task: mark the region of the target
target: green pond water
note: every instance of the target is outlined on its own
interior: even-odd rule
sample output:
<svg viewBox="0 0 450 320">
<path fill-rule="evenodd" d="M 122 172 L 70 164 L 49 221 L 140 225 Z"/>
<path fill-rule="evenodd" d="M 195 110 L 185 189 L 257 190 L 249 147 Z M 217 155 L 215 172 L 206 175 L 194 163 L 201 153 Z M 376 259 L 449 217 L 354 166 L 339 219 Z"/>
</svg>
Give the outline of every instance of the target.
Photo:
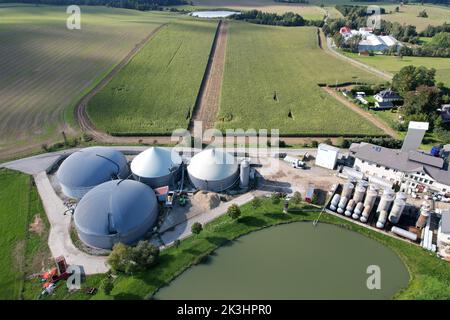
<svg viewBox="0 0 450 320">
<path fill-rule="evenodd" d="M 167 286 L 160 289 L 155 296 L 156 299 L 389 299 L 399 290 L 407 286 L 409 278 L 407 270 L 400 258 L 390 249 L 373 240 L 351 231 L 332 225 L 321 223 L 314 227 L 311 222 L 299 222 L 272 227 L 243 236 L 230 244 L 220 248 L 204 262 L 187 270 Z M 372 264 L 380 267 L 381 289 L 369 290 L 367 286 L 368 273 L 367 268 Z"/>
</svg>

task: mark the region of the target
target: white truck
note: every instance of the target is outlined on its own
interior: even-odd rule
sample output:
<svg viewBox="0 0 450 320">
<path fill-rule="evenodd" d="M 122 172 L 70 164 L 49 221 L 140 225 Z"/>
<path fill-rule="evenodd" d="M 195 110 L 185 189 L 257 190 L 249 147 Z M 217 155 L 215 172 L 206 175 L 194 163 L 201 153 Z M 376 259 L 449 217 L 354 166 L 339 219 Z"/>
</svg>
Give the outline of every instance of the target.
<svg viewBox="0 0 450 320">
<path fill-rule="evenodd" d="M 304 168 L 305 166 L 305 162 L 296 157 L 291 156 L 287 155 L 283 160 L 289 163 L 290 163 L 293 168 Z"/>
</svg>

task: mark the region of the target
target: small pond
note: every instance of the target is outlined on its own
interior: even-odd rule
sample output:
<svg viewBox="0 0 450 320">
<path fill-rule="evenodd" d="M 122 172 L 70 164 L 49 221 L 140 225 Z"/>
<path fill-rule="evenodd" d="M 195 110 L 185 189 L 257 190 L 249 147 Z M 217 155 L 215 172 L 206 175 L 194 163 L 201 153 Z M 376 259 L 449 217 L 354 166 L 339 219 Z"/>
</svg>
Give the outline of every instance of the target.
<svg viewBox="0 0 450 320">
<path fill-rule="evenodd" d="M 187 270 L 167 286 L 162 288 L 155 296 L 156 299 L 389 299 L 398 291 L 407 286 L 409 278 L 408 271 L 399 257 L 391 250 L 376 241 L 351 231 L 332 225 L 320 223 L 315 227 L 311 223 L 299 222 L 264 229 L 242 237 L 226 246 L 220 248 L 202 263 Z M 368 274 L 366 269 L 371 265 L 379 266 L 381 271 L 381 289 L 368 290 L 367 285 Z"/>
<path fill-rule="evenodd" d="M 189 14 L 196 17 L 205 18 L 225 18 L 230 16 L 234 14 L 240 14 L 240 12 L 232 11 L 196 11 Z"/>
</svg>

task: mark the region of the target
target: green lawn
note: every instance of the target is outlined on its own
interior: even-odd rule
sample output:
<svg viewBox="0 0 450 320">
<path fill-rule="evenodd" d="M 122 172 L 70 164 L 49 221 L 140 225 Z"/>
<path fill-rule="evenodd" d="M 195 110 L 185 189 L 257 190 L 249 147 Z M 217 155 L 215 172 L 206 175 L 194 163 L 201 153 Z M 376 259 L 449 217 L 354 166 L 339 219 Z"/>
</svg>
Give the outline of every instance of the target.
<svg viewBox="0 0 450 320">
<path fill-rule="evenodd" d="M 41 272 L 44 265 L 47 265 L 49 254 L 49 250 L 47 246 L 47 239 L 49 226 L 41 203 L 36 189 L 32 184 L 32 180 L 31 176 L 4 169 L 0 169 L 0 230 L 2 235 L 0 239 L 1 254 L 0 267 L 0 300 L 4 299 L 35 298 L 34 292 L 39 289 L 39 284 L 33 286 L 33 293 L 29 296 L 25 293 L 27 289 L 28 285 L 24 287 L 24 277 L 27 275 Z M 39 216 L 42 220 L 42 234 L 37 234 L 28 230 L 30 223 L 34 222 L 35 216 Z"/>
<path fill-rule="evenodd" d="M 429 68 L 434 68 L 437 70 L 436 75 L 436 82 L 443 82 L 448 87 L 450 87 L 450 58 L 421 57 L 412 57 L 406 56 L 401 59 L 395 56 L 376 55 L 374 56 L 360 56 L 356 53 L 340 52 L 345 55 L 354 59 L 381 70 L 393 74 L 399 71 L 402 67 L 410 65 L 419 66 L 423 66 Z"/>
<path fill-rule="evenodd" d="M 290 211 L 287 215 L 282 213 L 282 204 L 275 205 L 269 200 L 263 200 L 260 208 L 254 209 L 248 204 L 241 207 L 242 214 L 237 222 L 225 215 L 218 218 L 205 226 L 201 234 L 197 236 L 192 236 L 182 241 L 178 248 L 172 247 L 162 252 L 158 264 L 149 271 L 131 276 L 120 275 L 114 282 L 114 288 L 110 296 L 106 296 L 102 291 L 93 297 L 86 295 L 80 291 L 69 294 L 65 288 L 61 286 L 57 289 L 56 294 L 52 299 L 139 299 L 150 298 L 158 288 L 168 283 L 186 269 L 200 262 L 202 258 L 210 253 L 220 246 L 244 234 L 277 224 L 299 221 L 305 221 L 309 223 L 317 217 L 318 213 L 312 211 L 306 206 L 301 206 L 301 210 Z M 406 265 L 410 273 L 410 282 L 407 288 L 396 294 L 395 299 L 450 299 L 450 268 L 447 262 L 441 260 L 419 247 L 387 236 L 336 217 L 325 214 L 321 219 L 321 223 L 329 223 L 339 225 L 353 231 L 358 232 L 383 244 L 395 251 Z M 99 286 L 104 275 L 96 275 L 87 277 L 85 287 Z"/>
<path fill-rule="evenodd" d="M 222 86 L 220 110 L 216 127 L 222 130 L 230 128 L 279 129 L 281 134 L 304 135 L 372 135 L 383 134 L 379 129 L 328 95 L 318 84 L 323 83 L 332 84 L 350 82 L 364 82 L 373 83 L 381 81 L 373 75 L 335 58 L 319 48 L 317 38 L 317 29 L 311 27 L 291 28 L 267 26 L 236 22 L 230 24 L 224 75 Z"/>
<path fill-rule="evenodd" d="M 89 116 L 96 126 L 112 134 L 134 133 L 139 134 L 170 134 L 174 129 L 187 127 L 206 67 L 217 25 L 217 21 L 187 19 L 172 23 L 160 30 L 119 74 L 99 93 L 89 102 L 88 109 Z"/>
</svg>

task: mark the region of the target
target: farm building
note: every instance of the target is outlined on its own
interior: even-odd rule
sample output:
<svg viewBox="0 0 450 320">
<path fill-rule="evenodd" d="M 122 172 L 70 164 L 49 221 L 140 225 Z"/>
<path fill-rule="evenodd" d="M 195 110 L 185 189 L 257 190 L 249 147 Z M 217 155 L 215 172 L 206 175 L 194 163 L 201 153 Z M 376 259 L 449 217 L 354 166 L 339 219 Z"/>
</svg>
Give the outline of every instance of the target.
<svg viewBox="0 0 450 320">
<path fill-rule="evenodd" d="M 135 180 L 142 182 L 154 188 L 169 185 L 169 186 L 174 184 L 176 180 L 182 160 L 178 153 L 165 148 L 153 147 L 144 151 L 135 157 L 131 163 L 130 167 Z"/>
<path fill-rule="evenodd" d="M 394 107 L 393 103 L 389 101 L 382 101 L 384 102 L 375 101 L 374 106 L 372 109 L 380 110 L 384 110 L 391 109 Z"/>
<path fill-rule="evenodd" d="M 239 167 L 237 161 L 234 156 L 218 149 L 209 149 L 200 152 L 193 157 L 192 158 L 187 168 L 188 174 L 191 181 L 196 188 L 209 191 L 220 192 L 232 187 L 239 178 Z"/>
<path fill-rule="evenodd" d="M 443 211 L 442 214 L 439 226 L 438 233 L 438 245 L 450 247 L 450 211 Z"/>
<path fill-rule="evenodd" d="M 80 199 L 90 190 L 94 187 L 102 183 L 114 179 L 125 178 L 129 175 L 129 170 L 126 158 L 121 152 L 107 147 L 90 147 L 75 152 L 63 161 L 57 172 L 56 177 L 65 195 L 71 198 Z"/>
<path fill-rule="evenodd" d="M 380 92 L 375 95 L 374 94 L 374 99 L 378 102 L 393 102 L 398 101 L 403 99 L 395 92 L 390 89 L 388 89 L 386 90 L 380 91 Z"/>
<path fill-rule="evenodd" d="M 142 183 L 131 180 L 107 181 L 106 182 L 94 188 L 85 195 L 76 207 L 74 214 L 74 222 L 80 239 L 86 244 L 96 248 L 111 249 L 115 244 L 119 242 L 127 244 L 132 244 L 139 240 L 152 228 L 156 221 L 158 214 L 158 207 L 155 194 L 150 187 Z"/>
<path fill-rule="evenodd" d="M 359 42 L 358 47 L 358 51 L 361 52 L 381 52 L 392 47 L 396 45 L 401 45 L 394 37 L 390 36 L 379 36 L 371 34 L 369 34 L 364 37 L 364 39 Z"/>
<path fill-rule="evenodd" d="M 338 148 L 325 144 L 319 144 L 316 158 L 315 163 L 318 167 L 319 166 L 332 170 L 333 170 L 336 164 L 338 158 L 339 150 Z"/>
</svg>

